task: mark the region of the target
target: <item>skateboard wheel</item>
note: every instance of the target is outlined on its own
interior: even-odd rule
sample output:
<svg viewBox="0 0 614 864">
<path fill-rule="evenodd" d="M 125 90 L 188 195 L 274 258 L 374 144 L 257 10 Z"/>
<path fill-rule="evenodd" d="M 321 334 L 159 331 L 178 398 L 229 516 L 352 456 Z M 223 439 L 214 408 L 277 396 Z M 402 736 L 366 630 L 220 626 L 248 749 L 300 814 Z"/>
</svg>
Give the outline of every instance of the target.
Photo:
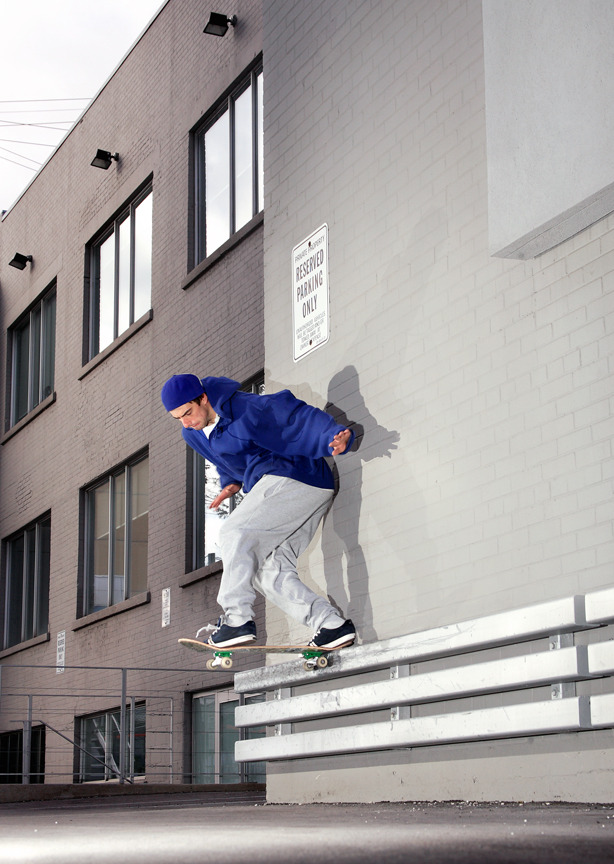
<svg viewBox="0 0 614 864">
<path fill-rule="evenodd" d="M 303 665 L 305 670 L 307 671 L 311 671 L 315 669 L 316 668 L 316 664 L 314 660 L 306 660 Z"/>
<path fill-rule="evenodd" d="M 328 659 L 326 656 L 322 655 L 316 659 L 316 664 L 318 668 L 326 668 L 328 665 Z"/>
<path fill-rule="evenodd" d="M 213 659 L 208 659 L 205 664 L 207 670 L 211 671 L 215 669 L 216 665 L 215 660 Z"/>
<path fill-rule="evenodd" d="M 229 669 L 232 667 L 233 663 L 232 659 L 229 657 L 222 657 L 220 660 L 220 665 L 225 669 Z"/>
</svg>

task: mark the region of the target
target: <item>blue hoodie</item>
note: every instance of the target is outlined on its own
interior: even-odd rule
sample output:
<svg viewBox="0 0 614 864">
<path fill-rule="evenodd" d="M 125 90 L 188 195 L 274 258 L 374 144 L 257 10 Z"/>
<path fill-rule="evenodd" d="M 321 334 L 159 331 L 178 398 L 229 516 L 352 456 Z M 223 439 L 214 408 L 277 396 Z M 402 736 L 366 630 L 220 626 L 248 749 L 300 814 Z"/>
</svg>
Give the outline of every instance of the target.
<svg viewBox="0 0 614 864">
<path fill-rule="evenodd" d="M 205 394 L 219 418 L 208 439 L 202 430 L 184 428 L 182 432 L 184 439 L 193 449 L 213 463 L 218 471 L 222 488 L 233 482 L 241 485 L 246 493 L 266 474 L 292 478 L 306 484 L 320 488 L 334 489 L 334 481 L 331 469 L 325 458 L 331 455 L 329 444 L 334 435 L 346 428 L 337 424 L 330 415 L 298 399 L 288 390 L 268 395 L 259 395 L 242 392 L 238 382 L 224 377 L 204 377 L 201 381 Z M 349 450 L 354 438 L 353 432 L 345 452 Z"/>
</svg>

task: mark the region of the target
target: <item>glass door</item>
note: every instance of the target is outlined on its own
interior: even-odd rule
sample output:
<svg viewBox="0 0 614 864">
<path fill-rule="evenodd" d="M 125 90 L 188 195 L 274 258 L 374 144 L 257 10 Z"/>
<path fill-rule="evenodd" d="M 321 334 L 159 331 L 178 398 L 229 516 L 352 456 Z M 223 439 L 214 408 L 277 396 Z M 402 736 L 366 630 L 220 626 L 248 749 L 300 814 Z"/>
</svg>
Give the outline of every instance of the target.
<svg viewBox="0 0 614 864">
<path fill-rule="evenodd" d="M 264 783 L 266 778 L 266 766 L 264 762 L 252 763 L 237 763 L 234 758 L 234 744 L 245 737 L 249 739 L 263 737 L 266 733 L 265 727 L 250 729 L 238 729 L 234 722 L 234 710 L 240 703 L 238 695 L 232 689 L 198 694 L 194 695 L 192 705 L 192 783 L 219 783 L 226 784 L 246 782 L 255 782 Z M 245 697 L 245 704 L 265 701 L 264 693 Z"/>
</svg>

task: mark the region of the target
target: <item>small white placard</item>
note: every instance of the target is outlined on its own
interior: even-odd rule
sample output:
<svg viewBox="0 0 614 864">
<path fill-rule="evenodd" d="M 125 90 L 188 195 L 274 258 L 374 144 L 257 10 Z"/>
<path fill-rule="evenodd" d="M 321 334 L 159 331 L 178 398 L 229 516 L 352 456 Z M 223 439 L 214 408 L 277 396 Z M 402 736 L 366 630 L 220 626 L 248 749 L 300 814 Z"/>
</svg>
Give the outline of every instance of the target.
<svg viewBox="0 0 614 864">
<path fill-rule="evenodd" d="M 166 627 L 170 625 L 170 588 L 166 588 L 162 590 L 162 627 Z"/>
<path fill-rule="evenodd" d="M 62 631 L 57 633 L 56 650 L 56 674 L 61 674 L 64 672 L 65 664 L 66 638 L 66 631 Z"/>
<path fill-rule="evenodd" d="M 311 235 L 295 247 L 292 252 L 292 298 L 294 358 L 295 362 L 302 358 L 327 342 L 329 337 L 328 225 L 324 224 Z"/>
</svg>

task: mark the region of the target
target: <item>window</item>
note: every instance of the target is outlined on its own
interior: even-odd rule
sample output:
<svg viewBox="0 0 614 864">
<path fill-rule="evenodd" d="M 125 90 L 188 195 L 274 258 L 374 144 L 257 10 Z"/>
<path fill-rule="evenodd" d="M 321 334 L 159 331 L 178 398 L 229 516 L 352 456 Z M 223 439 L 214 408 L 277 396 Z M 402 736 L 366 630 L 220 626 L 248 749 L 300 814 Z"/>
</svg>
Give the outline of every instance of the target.
<svg viewBox="0 0 614 864">
<path fill-rule="evenodd" d="M 194 695 L 192 705 L 192 783 L 215 783 L 266 782 L 266 767 L 264 762 L 244 763 L 237 763 L 234 758 L 234 745 L 244 734 L 248 739 L 264 737 L 266 733 L 266 727 L 257 727 L 240 731 L 234 724 L 234 710 L 240 704 L 237 694 L 230 690 Z M 266 701 L 263 693 L 244 698 L 246 704 Z"/>
<path fill-rule="evenodd" d="M 109 226 L 89 246 L 89 265 L 90 283 L 89 360 L 98 354 L 151 308 L 152 245 L 152 189 L 148 187 L 122 210 Z"/>
<path fill-rule="evenodd" d="M 192 504 L 193 522 L 193 531 L 192 570 L 213 564 L 220 560 L 218 544 L 219 531 L 222 523 L 241 501 L 244 495 L 239 492 L 231 498 L 224 501 L 217 510 L 212 510 L 208 507 L 221 490 L 218 472 L 212 463 L 190 450 L 192 461 L 192 480 L 193 500 Z M 264 382 L 262 372 L 242 388 L 246 392 L 260 394 L 264 393 Z"/>
<path fill-rule="evenodd" d="M 79 782 L 86 782 L 116 779 L 120 776 L 121 760 L 121 743 L 120 739 L 121 717 L 120 708 L 80 719 L 80 763 Z M 134 705 L 134 710 L 128 705 L 126 709 L 125 730 L 125 751 L 124 774 L 129 780 L 145 774 L 146 738 L 146 710 L 145 703 Z"/>
<path fill-rule="evenodd" d="M 53 393 L 54 387 L 55 334 L 56 316 L 56 291 L 55 284 L 45 294 L 9 331 L 9 364 L 11 372 L 10 426 L 14 426 L 41 402 Z"/>
<path fill-rule="evenodd" d="M 220 108 L 196 134 L 197 215 L 196 224 L 196 245 L 198 262 L 210 255 L 257 214 L 263 207 L 263 145 L 262 126 L 263 104 L 263 74 L 260 66 L 248 75 L 228 97 Z"/>
<path fill-rule="evenodd" d="M 50 554 L 50 539 L 51 521 L 49 514 L 30 525 L 7 540 L 5 544 L 5 604 L 3 648 L 8 648 L 38 636 L 45 635 L 48 629 Z"/>
<path fill-rule="evenodd" d="M 85 569 L 84 614 L 89 614 L 116 604 L 147 589 L 147 573 L 149 482 L 148 459 L 146 455 L 128 463 L 106 477 L 85 491 L 86 556 Z"/>
<path fill-rule="evenodd" d="M 23 767 L 24 734 L 22 730 L 15 730 L 10 732 L 0 734 L 0 784 L 24 784 Z M 31 730 L 30 763 L 30 771 L 29 776 L 25 778 L 27 783 L 36 784 L 44 783 L 45 765 L 45 726 L 33 726 Z"/>
</svg>

